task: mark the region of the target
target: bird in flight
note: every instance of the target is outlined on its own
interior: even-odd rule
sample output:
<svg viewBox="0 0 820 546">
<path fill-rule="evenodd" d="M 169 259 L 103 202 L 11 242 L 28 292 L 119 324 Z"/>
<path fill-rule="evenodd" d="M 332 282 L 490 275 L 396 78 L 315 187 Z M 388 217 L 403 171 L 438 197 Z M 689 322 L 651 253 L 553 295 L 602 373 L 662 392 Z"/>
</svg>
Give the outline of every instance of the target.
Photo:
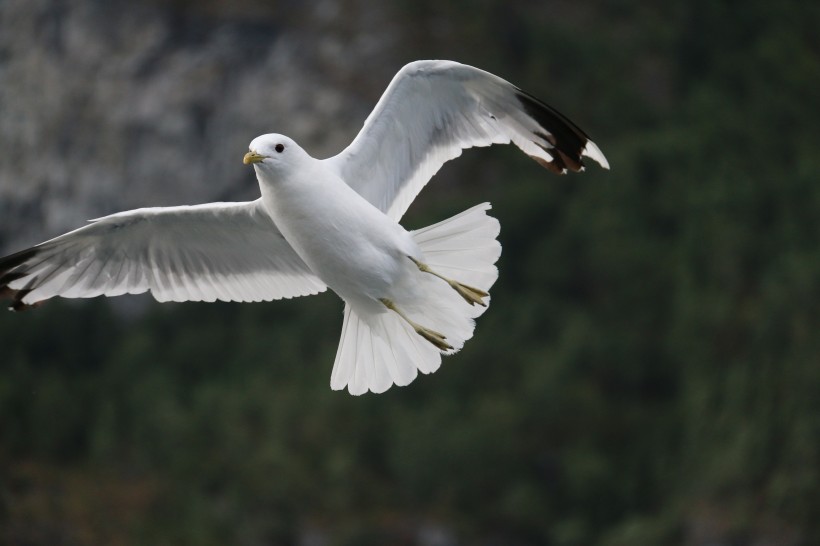
<svg viewBox="0 0 820 546">
<path fill-rule="evenodd" d="M 420 372 L 430 374 L 439 368 L 442 356 L 457 352 L 473 334 L 476 319 L 490 304 L 489 290 L 498 276 L 495 264 L 501 252 L 498 221 L 487 214 L 490 204 L 481 204 L 443 221 L 415 231 L 407 231 L 398 223 L 412 201 L 442 165 L 472 147 L 512 143 L 541 165 L 556 174 L 583 171 L 585 156 L 608 169 L 607 159 L 585 133 L 564 115 L 512 84 L 484 70 L 450 61 L 416 61 L 405 66 L 396 74 L 353 142 L 338 155 L 325 159 L 314 159 L 292 139 L 276 133 L 254 138 L 243 161 L 255 169 L 262 197 L 254 201 L 136 209 L 99 218 L 80 228 L 0 259 L 0 298 L 11 299 L 11 310 L 20 311 L 54 297 L 81 298 L 150 292 L 159 301 L 265 301 L 315 294 L 331 288 L 345 303 L 341 337 L 331 376 L 331 388 L 356 395 L 410 384 Z"/>
</svg>

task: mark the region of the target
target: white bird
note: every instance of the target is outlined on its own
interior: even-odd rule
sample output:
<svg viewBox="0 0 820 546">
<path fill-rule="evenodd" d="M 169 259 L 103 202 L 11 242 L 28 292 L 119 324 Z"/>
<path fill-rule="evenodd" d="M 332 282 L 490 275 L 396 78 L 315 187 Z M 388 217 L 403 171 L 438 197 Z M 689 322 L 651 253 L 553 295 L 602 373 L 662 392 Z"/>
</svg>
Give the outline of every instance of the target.
<svg viewBox="0 0 820 546">
<path fill-rule="evenodd" d="M 445 162 L 460 155 L 464 148 L 512 143 L 554 173 L 583 170 L 583 155 L 609 169 L 605 156 L 580 128 L 554 109 L 506 81 L 480 69 L 449 61 L 416 61 L 399 70 L 353 142 L 337 156 L 322 160 L 313 158 L 292 140 L 280 134 L 266 134 L 253 140 L 243 162 L 254 166 L 262 195 L 257 201 L 131 210 L 96 219 L 85 226 L 0 260 L 0 296 L 10 297 L 12 310 L 21 310 L 56 296 L 71 298 L 150 292 L 158 301 L 265 301 L 319 293 L 329 287 L 345 301 L 342 334 L 331 376 L 331 388 L 357 394 L 386 391 L 392 384 L 405 386 L 415 379 L 417 372 L 430 373 L 439 368 L 442 354 L 455 353 L 473 335 L 474 319 L 487 309 L 490 288 L 498 277 L 495 265 L 501 251 L 498 221 L 485 213 L 491 205 L 484 203 L 434 225 L 410 233 L 397 223 L 417 194 Z"/>
</svg>

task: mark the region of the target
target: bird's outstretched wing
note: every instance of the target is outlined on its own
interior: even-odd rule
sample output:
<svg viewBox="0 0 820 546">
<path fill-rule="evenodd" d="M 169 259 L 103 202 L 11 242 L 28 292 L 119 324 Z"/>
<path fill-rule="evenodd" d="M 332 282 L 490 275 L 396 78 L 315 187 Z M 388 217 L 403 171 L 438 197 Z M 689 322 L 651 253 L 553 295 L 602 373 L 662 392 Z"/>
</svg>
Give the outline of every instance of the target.
<svg viewBox="0 0 820 546">
<path fill-rule="evenodd" d="M 605 168 L 609 167 L 604 155 L 582 130 L 559 112 L 501 78 L 476 68 L 450 61 L 417 61 L 404 66 L 393 79 L 354 141 L 338 155 L 326 160 L 351 187 L 394 220 L 399 220 L 417 194 L 445 162 L 459 156 L 464 148 L 513 143 L 541 165 L 559 174 L 583 169 L 582 156 L 589 157 Z"/>
<path fill-rule="evenodd" d="M 11 308 L 17 310 L 55 296 L 72 298 L 142 293 L 149 290 L 158 301 L 263 301 L 318 293 L 326 288 L 286 241 L 262 206 L 261 200 L 244 203 L 217 203 L 193 206 L 137 209 L 100 218 L 83 227 L 28 249 L 0 259 L 0 296 L 12 297 Z"/>
</svg>

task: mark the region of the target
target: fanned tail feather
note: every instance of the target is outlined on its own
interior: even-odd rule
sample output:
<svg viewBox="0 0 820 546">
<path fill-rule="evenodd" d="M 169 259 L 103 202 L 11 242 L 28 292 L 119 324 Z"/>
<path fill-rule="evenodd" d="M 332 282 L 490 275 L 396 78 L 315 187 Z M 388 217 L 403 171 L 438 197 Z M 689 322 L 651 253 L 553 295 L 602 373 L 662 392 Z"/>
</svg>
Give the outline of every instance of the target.
<svg viewBox="0 0 820 546">
<path fill-rule="evenodd" d="M 381 394 L 393 385 L 406 386 L 416 378 L 418 371 L 428 374 L 439 369 L 442 354 L 454 354 L 472 337 L 475 324 L 474 320 L 488 308 L 469 304 L 446 283 L 432 275 L 420 273 L 424 296 L 412 302 L 403 302 L 402 309 L 415 321 L 446 336 L 452 350 L 440 351 L 414 331 L 412 327 L 395 313 L 387 311 L 373 315 L 360 315 L 349 304 L 345 307 L 342 333 L 331 377 L 331 388 L 338 391 L 347 387 L 351 394 L 359 395 L 369 391 Z M 501 245 L 496 239 L 500 230 L 498 221 L 485 213 L 492 207 L 484 203 L 443 221 L 411 233 L 423 254 L 425 262 L 432 270 L 487 292 L 499 276 L 495 264 L 500 255 Z M 490 297 L 484 300 L 489 305 Z"/>
</svg>

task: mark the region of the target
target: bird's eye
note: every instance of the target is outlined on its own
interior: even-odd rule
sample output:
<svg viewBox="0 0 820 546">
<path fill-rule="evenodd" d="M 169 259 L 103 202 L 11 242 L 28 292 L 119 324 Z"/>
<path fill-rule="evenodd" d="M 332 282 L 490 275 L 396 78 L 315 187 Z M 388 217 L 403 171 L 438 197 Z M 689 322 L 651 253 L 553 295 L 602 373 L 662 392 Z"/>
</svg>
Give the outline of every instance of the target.
<svg viewBox="0 0 820 546">
<path fill-rule="evenodd" d="M 275 145 L 275 151 L 278 153 L 280 153 L 284 151 L 284 145 L 280 143 L 279 143 Z"/>
</svg>

